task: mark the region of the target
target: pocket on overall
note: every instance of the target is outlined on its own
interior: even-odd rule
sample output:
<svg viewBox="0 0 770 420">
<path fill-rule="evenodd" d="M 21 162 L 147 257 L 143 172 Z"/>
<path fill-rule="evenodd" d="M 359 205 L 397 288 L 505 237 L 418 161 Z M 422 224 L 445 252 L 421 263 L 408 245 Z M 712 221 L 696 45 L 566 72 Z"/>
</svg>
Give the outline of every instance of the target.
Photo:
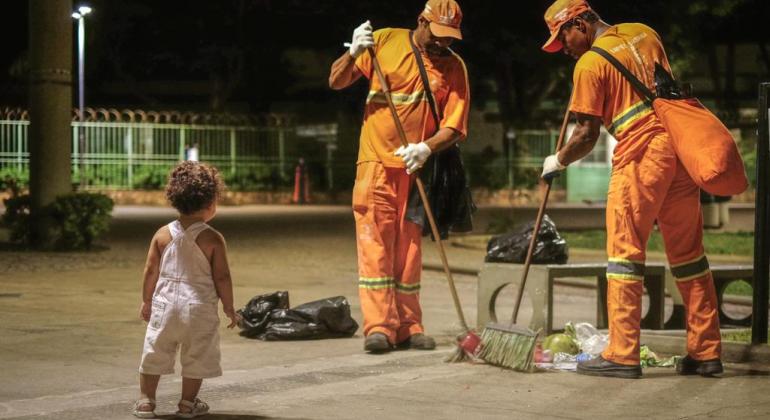
<svg viewBox="0 0 770 420">
<path fill-rule="evenodd" d="M 695 98 L 685 99 L 668 99 L 658 98 L 653 101 L 655 112 L 668 132 L 677 155 L 690 176 L 699 187 L 713 195 L 726 196 L 739 194 L 746 190 L 748 183 L 743 162 L 735 142 L 725 125 Z"/>
<path fill-rule="evenodd" d="M 148 327 L 154 329 L 160 329 L 163 324 L 166 308 L 166 303 L 155 300 L 152 301 L 150 320 L 149 318 Z"/>
<path fill-rule="evenodd" d="M 208 333 L 214 331 L 218 328 L 219 322 L 218 308 L 216 303 L 188 303 L 189 313 L 189 322 L 195 331 L 202 331 Z"/>
</svg>

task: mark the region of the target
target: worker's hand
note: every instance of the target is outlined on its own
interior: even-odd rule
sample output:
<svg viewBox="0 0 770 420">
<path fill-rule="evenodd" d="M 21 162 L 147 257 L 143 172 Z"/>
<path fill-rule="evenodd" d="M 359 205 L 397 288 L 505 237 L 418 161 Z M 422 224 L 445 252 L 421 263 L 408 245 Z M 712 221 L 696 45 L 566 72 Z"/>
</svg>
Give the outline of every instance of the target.
<svg viewBox="0 0 770 420">
<path fill-rule="evenodd" d="M 543 165 L 543 171 L 541 177 L 546 180 L 550 180 L 560 175 L 560 171 L 564 170 L 567 166 L 560 164 L 557 154 L 553 154 L 545 158 Z"/>
<path fill-rule="evenodd" d="M 429 146 L 423 142 L 418 143 L 410 143 L 407 147 L 402 146 L 398 148 L 394 154 L 402 158 L 402 159 L 406 165 L 406 170 L 408 174 L 412 174 L 422 167 L 432 152 Z"/>
<path fill-rule="evenodd" d="M 143 302 L 140 309 L 140 318 L 144 320 L 145 322 L 149 322 L 149 320 L 151 315 L 152 303 L 150 302 Z"/>
<path fill-rule="evenodd" d="M 226 327 L 230 329 L 232 329 L 233 328 L 241 322 L 243 318 L 240 314 L 235 311 L 233 307 L 228 307 L 230 308 L 224 308 L 223 310 L 226 316 L 230 319 L 230 324 Z"/>
<path fill-rule="evenodd" d="M 367 48 L 374 46 L 371 22 L 368 20 L 354 30 L 350 47 L 349 52 L 352 57 L 356 58 L 362 54 Z"/>
</svg>

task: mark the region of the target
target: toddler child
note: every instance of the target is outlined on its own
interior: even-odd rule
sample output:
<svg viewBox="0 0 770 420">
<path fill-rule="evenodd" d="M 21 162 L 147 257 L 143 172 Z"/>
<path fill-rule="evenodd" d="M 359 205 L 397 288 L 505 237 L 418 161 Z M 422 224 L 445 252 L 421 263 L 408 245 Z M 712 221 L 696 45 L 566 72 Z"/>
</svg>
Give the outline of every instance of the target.
<svg viewBox="0 0 770 420">
<path fill-rule="evenodd" d="M 176 415 L 183 418 L 191 418 L 209 413 L 209 406 L 197 397 L 203 379 L 222 376 L 220 363 L 218 301 L 222 302 L 224 313 L 231 320 L 227 328 L 234 328 L 241 316 L 234 311 L 232 284 L 227 260 L 225 240 L 221 234 L 206 224 L 215 216 L 217 209 L 216 202 L 224 186 L 216 168 L 197 162 L 188 161 L 180 164 L 171 172 L 166 189 L 166 197 L 179 214 L 178 219 L 159 229 L 152 238 L 144 271 L 143 298 L 140 314 L 141 318 L 148 322 L 139 372 L 141 397 L 135 403 L 133 413 L 138 418 L 154 418 L 156 392 L 160 375 L 173 374 L 176 354 L 180 352 L 182 383 L 182 394 Z"/>
</svg>

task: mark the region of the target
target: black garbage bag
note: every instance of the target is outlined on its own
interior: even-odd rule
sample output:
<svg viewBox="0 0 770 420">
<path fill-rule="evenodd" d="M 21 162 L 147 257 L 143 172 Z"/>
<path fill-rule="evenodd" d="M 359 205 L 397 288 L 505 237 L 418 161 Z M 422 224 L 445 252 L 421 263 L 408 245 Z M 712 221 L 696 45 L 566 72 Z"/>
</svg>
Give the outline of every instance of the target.
<svg viewBox="0 0 770 420">
<path fill-rule="evenodd" d="M 455 145 L 449 148 L 431 156 L 420 171 L 420 177 L 424 185 L 441 239 L 447 239 L 450 233 L 460 233 L 469 232 L 473 230 L 472 217 L 477 209 L 468 186 L 459 146 Z M 422 236 L 432 235 L 423 204 L 416 186 L 412 187 L 408 201 L 406 219 L 423 227 Z"/>
<path fill-rule="evenodd" d="M 239 324 L 242 336 L 253 337 L 264 332 L 270 319 L 270 315 L 273 310 L 289 309 L 289 296 L 287 291 L 279 291 L 271 293 L 255 296 L 246 304 L 244 308 L 237 311 L 243 319 Z"/>
<path fill-rule="evenodd" d="M 327 298 L 307 303 L 290 309 L 288 303 L 288 292 L 276 292 L 276 293 L 258 296 L 254 298 L 242 309 L 238 311 L 245 318 L 240 325 L 242 336 L 270 341 L 285 340 L 300 340 L 347 337 L 352 336 L 358 328 L 358 324 L 352 318 L 350 314 L 350 306 L 346 298 L 342 296 Z"/>
<path fill-rule="evenodd" d="M 488 243 L 485 262 L 525 263 L 526 255 L 532 236 L 535 222 L 531 221 L 515 232 L 492 237 Z M 532 260 L 532 264 L 565 264 L 568 259 L 568 247 L 566 242 L 559 234 L 554 223 L 548 216 L 544 215 L 539 231 Z"/>
</svg>

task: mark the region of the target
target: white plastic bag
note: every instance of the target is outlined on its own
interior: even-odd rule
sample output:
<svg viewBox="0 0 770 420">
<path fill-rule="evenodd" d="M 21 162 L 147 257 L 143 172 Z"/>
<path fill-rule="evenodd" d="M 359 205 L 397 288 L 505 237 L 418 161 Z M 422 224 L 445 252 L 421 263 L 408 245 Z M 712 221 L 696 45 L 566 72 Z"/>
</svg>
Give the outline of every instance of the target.
<svg viewBox="0 0 770 420">
<path fill-rule="evenodd" d="M 592 355 L 598 355 L 607 347 L 609 339 L 607 335 L 601 334 L 594 326 L 589 323 L 579 323 L 574 326 L 575 330 L 576 338 L 582 352 Z"/>
</svg>

